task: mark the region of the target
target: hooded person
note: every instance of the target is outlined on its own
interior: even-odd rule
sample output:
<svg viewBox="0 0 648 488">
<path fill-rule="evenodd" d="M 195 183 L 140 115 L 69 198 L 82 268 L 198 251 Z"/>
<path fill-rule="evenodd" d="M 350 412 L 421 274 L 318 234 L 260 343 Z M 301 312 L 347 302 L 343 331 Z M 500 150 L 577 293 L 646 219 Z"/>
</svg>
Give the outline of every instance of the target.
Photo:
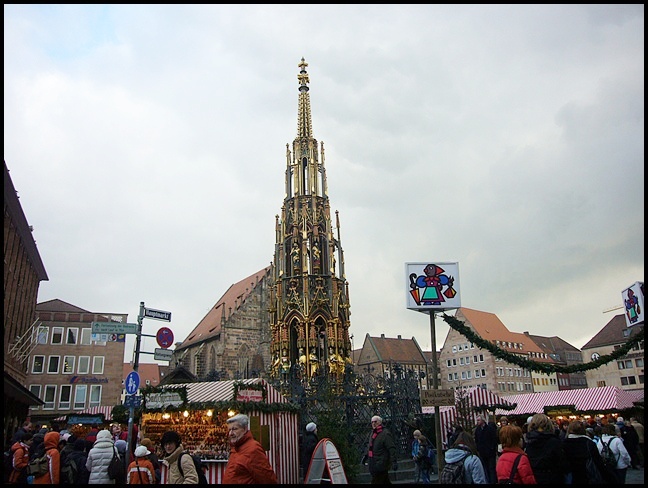
<svg viewBox="0 0 648 488">
<path fill-rule="evenodd" d="M 53 431 L 45 434 L 43 443 L 48 459 L 48 472 L 38 477 L 34 478 L 33 484 L 60 484 L 60 454 L 58 447 L 60 439 L 60 433 Z"/>
<path fill-rule="evenodd" d="M 127 484 L 155 484 L 155 474 L 153 465 L 148 457 L 151 453 L 145 445 L 140 445 L 135 450 L 133 461 L 129 464 L 127 472 Z"/>
<path fill-rule="evenodd" d="M 86 467 L 87 456 L 86 447 L 86 441 L 83 439 L 76 439 L 72 444 L 72 449 L 67 456 L 67 462 L 69 463 L 73 462 L 77 469 L 77 473 L 74 485 L 83 485 L 88 484 L 89 478 L 89 473 Z M 69 439 L 67 444 L 70 444 Z"/>
<path fill-rule="evenodd" d="M 92 448 L 89 450 L 86 463 L 86 467 L 89 472 L 89 484 L 115 484 L 115 481 L 111 479 L 108 474 L 108 467 L 116 450 L 112 435 L 109 430 L 103 429 L 98 434 Z"/>
<path fill-rule="evenodd" d="M 147 456 L 153 466 L 155 474 L 155 479 L 154 483 L 158 484 L 161 483 L 161 469 L 159 459 L 157 455 L 152 441 L 148 438 L 144 438 L 140 441 L 141 446 L 145 446 L 149 452 Z"/>
<path fill-rule="evenodd" d="M 313 422 L 309 422 L 306 426 L 304 435 L 302 441 L 301 460 L 303 476 L 305 478 L 307 474 L 313 453 L 319 441 L 317 433 L 317 425 Z"/>
<path fill-rule="evenodd" d="M 115 441 L 115 446 L 124 466 L 124 473 L 126 473 L 128 465 L 130 460 L 127 454 L 127 448 L 128 444 L 126 440 L 119 439 Z"/>
<path fill-rule="evenodd" d="M 26 474 L 25 469 L 29 462 L 29 449 L 33 437 L 31 432 L 19 431 L 15 438 L 17 439 L 11 447 L 10 451 L 12 455 L 12 471 L 9 476 L 8 482 L 12 484 L 21 483 L 21 484 L 26 483 Z"/>
</svg>

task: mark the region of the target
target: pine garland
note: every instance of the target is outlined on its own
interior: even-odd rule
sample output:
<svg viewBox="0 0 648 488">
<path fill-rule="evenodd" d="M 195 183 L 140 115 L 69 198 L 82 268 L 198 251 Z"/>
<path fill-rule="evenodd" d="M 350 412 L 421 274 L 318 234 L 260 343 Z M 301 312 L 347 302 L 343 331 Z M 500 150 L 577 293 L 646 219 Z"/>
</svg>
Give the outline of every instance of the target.
<svg viewBox="0 0 648 488">
<path fill-rule="evenodd" d="M 483 339 L 470 328 L 457 318 L 448 315 L 444 313 L 442 316 L 444 320 L 450 327 L 458 332 L 479 348 L 487 350 L 496 357 L 509 363 L 517 365 L 528 370 L 546 374 L 555 373 L 569 373 L 582 372 L 597 369 L 603 365 L 615 360 L 626 355 L 631 349 L 644 340 L 644 330 L 643 326 L 622 346 L 614 351 L 610 354 L 604 356 L 600 356 L 597 360 L 582 364 L 568 366 L 546 363 L 541 363 L 533 361 L 517 354 L 501 349 L 491 342 Z"/>
</svg>

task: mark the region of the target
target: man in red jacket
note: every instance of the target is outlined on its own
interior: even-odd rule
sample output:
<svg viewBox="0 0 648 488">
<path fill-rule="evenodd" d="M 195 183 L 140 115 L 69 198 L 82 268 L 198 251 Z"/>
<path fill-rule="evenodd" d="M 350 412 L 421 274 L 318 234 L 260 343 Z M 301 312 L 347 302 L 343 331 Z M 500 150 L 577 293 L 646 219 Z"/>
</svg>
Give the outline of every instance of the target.
<svg viewBox="0 0 648 488">
<path fill-rule="evenodd" d="M 278 484 L 277 478 L 260 443 L 254 439 L 249 429 L 249 419 L 247 415 L 239 414 L 227 419 L 231 449 L 227 465 L 223 477 L 222 484 Z"/>
</svg>

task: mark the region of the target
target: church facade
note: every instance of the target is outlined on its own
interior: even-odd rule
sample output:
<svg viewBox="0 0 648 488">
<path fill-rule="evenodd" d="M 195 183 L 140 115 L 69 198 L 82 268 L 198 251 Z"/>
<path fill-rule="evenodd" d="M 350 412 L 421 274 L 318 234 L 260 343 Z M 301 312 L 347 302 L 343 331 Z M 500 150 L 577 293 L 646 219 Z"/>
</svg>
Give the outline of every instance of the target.
<svg viewBox="0 0 648 488">
<path fill-rule="evenodd" d="M 350 306 L 343 251 L 341 244 L 339 214 L 335 211 L 335 222 L 332 221 L 327 188 L 324 148 L 313 136 L 307 64 L 302 57 L 298 79 L 298 114 L 297 135 L 292 144 L 286 146 L 285 195 L 280 215 L 276 215 L 274 256 L 271 265 L 232 285 L 174 352 L 174 364 L 183 366 L 200 379 L 231 379 L 261 376 L 278 378 L 292 374 L 307 380 L 323 373 L 341 376 L 346 365 L 351 363 Z"/>
</svg>

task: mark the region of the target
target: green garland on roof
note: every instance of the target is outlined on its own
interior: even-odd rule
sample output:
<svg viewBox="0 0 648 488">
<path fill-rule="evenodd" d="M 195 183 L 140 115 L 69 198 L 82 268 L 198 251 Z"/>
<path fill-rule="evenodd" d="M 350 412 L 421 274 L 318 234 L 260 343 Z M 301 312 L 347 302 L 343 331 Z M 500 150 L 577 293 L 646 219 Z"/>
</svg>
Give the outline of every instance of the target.
<svg viewBox="0 0 648 488">
<path fill-rule="evenodd" d="M 614 351 L 610 354 L 600 357 L 594 361 L 582 364 L 568 366 L 536 362 L 517 354 L 501 349 L 491 342 L 482 338 L 460 320 L 444 313 L 442 316 L 444 320 L 450 327 L 458 332 L 478 347 L 489 351 L 496 357 L 509 363 L 517 365 L 528 370 L 546 374 L 555 373 L 569 373 L 582 372 L 596 369 L 606 364 L 624 356 L 634 347 L 640 342 L 644 340 L 644 328 L 642 327 L 622 346 Z"/>
</svg>

